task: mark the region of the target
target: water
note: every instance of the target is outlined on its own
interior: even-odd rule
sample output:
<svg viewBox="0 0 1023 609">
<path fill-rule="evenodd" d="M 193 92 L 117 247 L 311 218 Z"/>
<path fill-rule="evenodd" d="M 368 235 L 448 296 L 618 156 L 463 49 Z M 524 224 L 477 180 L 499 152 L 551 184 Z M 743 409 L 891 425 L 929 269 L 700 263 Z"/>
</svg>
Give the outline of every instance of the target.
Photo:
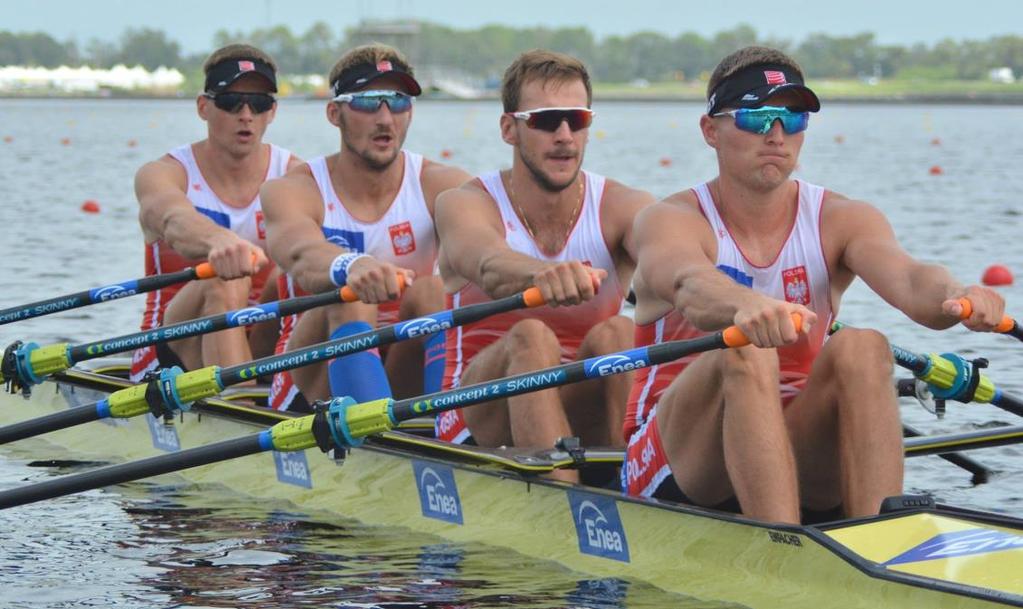
<svg viewBox="0 0 1023 609">
<path fill-rule="evenodd" d="M 17 511 L 17 521 L 0 511 L 0 606 L 9 607 L 398 607 L 695 607 L 708 605 L 668 594 L 639 583 L 619 580 L 592 581 L 580 574 L 482 545 L 449 544 L 406 530 L 385 530 L 321 515 L 275 511 L 212 488 L 161 486 L 139 483 L 111 492 L 94 492 Z M 0 100 L 0 262 L 0 308 L 142 275 L 142 242 L 131 183 L 136 168 L 179 143 L 201 139 L 205 132 L 191 101 Z M 1016 164 L 1023 155 L 1023 107 L 835 105 L 812 118 L 798 175 L 846 195 L 871 202 L 885 212 L 904 247 L 920 259 L 945 265 L 964 282 L 975 282 L 987 265 L 1000 261 L 1020 272 L 1023 177 Z M 717 166 L 697 127 L 700 104 L 599 104 L 586 159 L 587 168 L 663 196 L 714 176 Z M 849 324 L 880 329 L 896 344 L 918 351 L 951 351 L 991 358 L 990 377 L 1009 391 L 1023 395 L 1023 345 L 1005 337 L 973 334 L 959 327 L 939 333 L 919 328 L 857 281 L 844 298 L 840 318 Z M 435 159 L 450 150 L 450 160 L 474 174 L 510 164 L 510 149 L 498 139 L 498 103 L 418 102 L 407 146 Z M 1020 515 L 1020 448 L 1004 447 L 977 452 L 973 456 L 999 472 L 988 485 L 972 486 L 969 474 L 932 456 L 908 461 L 907 491 L 930 490 L 942 501 Z M 134 331 L 143 303 L 135 298 L 0 327 L 0 345 L 15 339 L 80 342 Z M 336 150 L 339 136 L 325 121 L 323 103 L 284 101 L 267 138 L 307 158 Z M 1017 423 L 1012 416 L 988 406 L 953 404 L 942 422 L 908 401 L 903 408 L 904 420 L 928 432 L 946 432 L 999 423 Z M 68 471 L 28 467 L 29 459 L 47 455 L 9 453 L 0 464 L 0 488 Z M 1023 316 L 1023 293 L 1017 285 L 1003 290 L 1013 313 Z M 94 199 L 103 207 L 98 216 L 78 212 L 83 200 Z M 944 169 L 944 176 L 928 175 L 934 164 Z"/>
</svg>

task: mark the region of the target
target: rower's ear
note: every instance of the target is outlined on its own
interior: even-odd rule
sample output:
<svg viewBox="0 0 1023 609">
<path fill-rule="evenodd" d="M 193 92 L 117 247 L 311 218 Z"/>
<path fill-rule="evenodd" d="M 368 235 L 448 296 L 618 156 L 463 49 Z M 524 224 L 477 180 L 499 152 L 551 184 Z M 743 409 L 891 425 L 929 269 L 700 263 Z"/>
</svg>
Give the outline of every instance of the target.
<svg viewBox="0 0 1023 609">
<path fill-rule="evenodd" d="M 516 120 L 510 113 L 501 113 L 500 122 L 501 138 L 508 144 L 513 146 L 517 145 L 517 139 Z"/>
<path fill-rule="evenodd" d="M 703 114 L 700 119 L 700 129 L 706 143 L 713 148 L 717 148 L 717 139 L 718 135 L 717 130 L 717 124 L 708 114 Z"/>
<path fill-rule="evenodd" d="M 341 124 L 341 118 L 340 114 L 341 110 L 341 104 L 331 101 L 327 103 L 326 112 L 327 120 L 336 127 L 340 128 Z"/>
<path fill-rule="evenodd" d="M 208 120 L 209 105 L 212 100 L 204 95 L 198 95 L 196 100 L 198 116 L 204 121 Z"/>
</svg>

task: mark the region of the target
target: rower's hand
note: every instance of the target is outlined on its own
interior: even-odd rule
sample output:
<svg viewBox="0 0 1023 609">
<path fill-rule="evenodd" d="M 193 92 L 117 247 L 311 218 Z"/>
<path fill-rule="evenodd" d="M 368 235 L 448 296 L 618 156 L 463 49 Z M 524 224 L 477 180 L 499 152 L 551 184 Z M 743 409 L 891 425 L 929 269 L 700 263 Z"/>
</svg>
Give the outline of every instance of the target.
<svg viewBox="0 0 1023 609">
<path fill-rule="evenodd" d="M 751 344 L 763 348 L 774 348 L 792 344 L 798 341 L 800 332 L 808 334 L 817 318 L 814 312 L 802 305 L 792 303 L 753 293 L 749 301 L 740 306 L 734 317 L 734 323 L 749 339 Z M 801 329 L 797 330 L 792 318 L 793 313 L 801 316 Z"/>
<path fill-rule="evenodd" d="M 945 314 L 962 320 L 962 324 L 972 331 L 993 332 L 1003 317 L 1005 309 L 1005 302 L 1003 297 L 993 289 L 981 286 L 972 285 L 965 288 L 961 294 L 942 303 L 942 310 Z M 963 307 L 959 300 L 961 298 L 967 298 L 972 306 L 972 311 L 968 318 L 962 319 Z"/>
<path fill-rule="evenodd" d="M 546 303 L 551 306 L 567 306 L 576 305 L 592 299 L 596 294 L 602 281 L 607 277 L 607 272 L 602 269 L 596 269 L 585 265 L 578 261 L 567 261 L 549 264 L 535 273 L 532 278 L 532 284 L 539 289 Z"/>
<path fill-rule="evenodd" d="M 401 294 L 401 287 L 398 280 L 398 275 L 404 275 L 405 285 L 410 285 L 415 277 L 415 272 L 369 256 L 363 256 L 353 262 L 349 268 L 346 285 L 352 289 L 363 303 L 377 304 L 398 299 Z"/>
<path fill-rule="evenodd" d="M 263 250 L 259 247 L 230 231 L 224 230 L 219 232 L 211 238 L 207 258 L 219 278 L 229 280 L 256 274 L 268 264 L 268 260 Z"/>
</svg>

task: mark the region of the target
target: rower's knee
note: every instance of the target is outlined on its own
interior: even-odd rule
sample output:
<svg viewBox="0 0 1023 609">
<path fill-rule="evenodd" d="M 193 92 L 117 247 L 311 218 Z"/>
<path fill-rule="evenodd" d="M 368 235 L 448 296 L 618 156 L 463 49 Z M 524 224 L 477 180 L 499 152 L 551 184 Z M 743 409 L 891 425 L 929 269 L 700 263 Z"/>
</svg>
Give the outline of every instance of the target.
<svg viewBox="0 0 1023 609">
<path fill-rule="evenodd" d="M 554 366 L 560 363 L 560 343 L 554 331 L 542 321 L 535 319 L 524 319 L 513 325 L 506 336 L 508 355 L 508 360 L 523 363 L 527 362 L 533 366 L 540 367 Z"/>
<path fill-rule="evenodd" d="M 747 346 L 747 347 L 727 349 L 721 353 L 721 368 L 722 380 L 727 391 L 729 387 L 740 388 L 744 391 L 754 388 L 765 391 L 777 391 L 779 375 L 779 362 L 777 350 Z"/>
<path fill-rule="evenodd" d="M 402 298 L 399 313 L 401 319 L 409 319 L 434 313 L 443 309 L 445 300 L 443 283 L 439 275 L 420 276 L 406 289 Z"/>
<path fill-rule="evenodd" d="M 327 324 L 327 335 L 340 325 L 355 321 L 362 321 L 367 323 L 374 327 L 377 325 L 377 305 L 364 303 L 358 301 L 347 303 L 330 305 L 325 308 L 325 313 Z"/>
<path fill-rule="evenodd" d="M 203 313 L 207 315 L 216 314 L 242 308 L 248 305 L 248 301 L 251 282 L 248 276 L 231 280 L 224 280 L 217 278 L 213 278 L 198 282 L 201 293 Z"/>
<path fill-rule="evenodd" d="M 886 382 L 892 376 L 894 361 L 890 345 L 885 335 L 871 329 L 844 328 L 830 337 L 827 343 L 834 377 L 840 381 L 862 382 L 866 379 L 884 378 Z"/>
<path fill-rule="evenodd" d="M 615 316 L 605 320 L 592 328 L 585 337 L 584 342 L 588 347 L 587 351 L 597 354 L 605 354 L 623 350 L 633 347 L 635 334 L 633 321 L 623 316 Z"/>
</svg>

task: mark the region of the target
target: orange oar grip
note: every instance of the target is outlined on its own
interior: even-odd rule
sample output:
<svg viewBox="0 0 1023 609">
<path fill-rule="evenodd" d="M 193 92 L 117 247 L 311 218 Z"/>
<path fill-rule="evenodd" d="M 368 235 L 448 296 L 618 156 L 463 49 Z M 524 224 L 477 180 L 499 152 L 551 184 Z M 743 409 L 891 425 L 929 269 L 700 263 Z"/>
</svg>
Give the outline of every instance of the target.
<svg viewBox="0 0 1023 609">
<path fill-rule="evenodd" d="M 339 290 L 341 301 L 346 303 L 359 301 L 359 299 L 353 289 L 348 286 L 344 286 Z M 396 276 L 399 292 L 403 292 L 408 285 L 405 274 L 397 273 Z"/>
<path fill-rule="evenodd" d="M 722 332 L 724 342 L 727 346 L 732 348 L 745 346 L 751 344 L 748 338 L 737 326 L 730 326 Z M 802 316 L 797 313 L 792 313 L 791 318 L 797 332 L 802 331 Z"/>
<path fill-rule="evenodd" d="M 211 278 L 216 277 L 216 273 L 212 266 L 209 262 L 203 262 L 194 267 L 196 275 L 199 279 L 207 279 Z"/>
<path fill-rule="evenodd" d="M 962 308 L 959 318 L 964 320 L 970 317 L 973 311 L 972 307 L 972 303 L 968 298 L 964 297 L 957 300 Z M 1015 325 L 1015 321 L 1010 317 L 1006 315 L 1001 320 L 995 329 L 996 332 L 1003 333 L 1011 331 Z"/>
<path fill-rule="evenodd" d="M 523 292 L 523 299 L 526 307 L 531 308 L 541 306 L 546 303 L 538 287 L 531 287 Z"/>
</svg>

